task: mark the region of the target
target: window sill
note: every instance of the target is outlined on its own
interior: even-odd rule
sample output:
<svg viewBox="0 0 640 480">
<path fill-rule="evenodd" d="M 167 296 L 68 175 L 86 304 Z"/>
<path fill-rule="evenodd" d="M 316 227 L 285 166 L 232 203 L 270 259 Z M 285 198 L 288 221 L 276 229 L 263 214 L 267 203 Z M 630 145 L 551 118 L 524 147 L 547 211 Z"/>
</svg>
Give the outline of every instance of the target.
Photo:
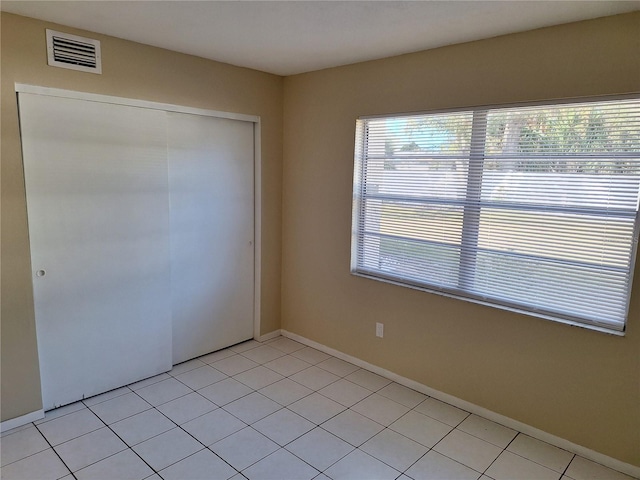
<svg viewBox="0 0 640 480">
<path fill-rule="evenodd" d="M 407 283 L 384 277 L 355 271 L 351 271 L 352 275 L 363 278 L 420 291 L 468 302 L 489 307 L 551 321 L 567 325 L 621 337 L 625 337 L 625 331 L 620 331 L 598 325 L 578 322 L 559 317 L 557 317 L 519 308 L 503 305 L 489 301 L 458 295 L 448 292 Z"/>
</svg>

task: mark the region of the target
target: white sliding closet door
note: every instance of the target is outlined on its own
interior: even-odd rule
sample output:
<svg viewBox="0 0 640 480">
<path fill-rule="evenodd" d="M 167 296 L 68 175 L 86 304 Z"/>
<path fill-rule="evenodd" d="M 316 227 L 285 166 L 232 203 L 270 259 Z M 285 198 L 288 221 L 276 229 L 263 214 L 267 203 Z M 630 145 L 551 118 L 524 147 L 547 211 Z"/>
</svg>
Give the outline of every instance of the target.
<svg viewBox="0 0 640 480">
<path fill-rule="evenodd" d="M 19 101 L 30 237 L 38 346 L 45 411 L 171 369 L 171 332 L 168 171 L 166 149 L 166 113 L 161 111 L 58 97 L 20 93 Z"/>
<path fill-rule="evenodd" d="M 252 122 L 178 113 L 168 113 L 168 136 L 169 178 L 171 205 L 171 272 L 173 324 L 173 364 L 216 350 L 253 338 L 254 281 L 254 128 Z"/>
</svg>

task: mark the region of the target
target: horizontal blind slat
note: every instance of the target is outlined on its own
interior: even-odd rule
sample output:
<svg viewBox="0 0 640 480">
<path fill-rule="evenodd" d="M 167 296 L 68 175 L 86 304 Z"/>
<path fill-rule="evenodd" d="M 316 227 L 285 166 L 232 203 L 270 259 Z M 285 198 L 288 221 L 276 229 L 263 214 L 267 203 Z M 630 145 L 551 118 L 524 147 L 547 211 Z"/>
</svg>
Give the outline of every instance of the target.
<svg viewBox="0 0 640 480">
<path fill-rule="evenodd" d="M 372 118 L 359 121 L 354 188 L 354 271 L 415 286 L 440 289 L 473 299 L 489 299 L 499 305 L 517 305 L 524 310 L 618 329 L 625 324 L 638 230 L 638 205 L 640 198 L 640 100 L 630 100 L 486 109 L 480 116 L 471 111 Z"/>
</svg>

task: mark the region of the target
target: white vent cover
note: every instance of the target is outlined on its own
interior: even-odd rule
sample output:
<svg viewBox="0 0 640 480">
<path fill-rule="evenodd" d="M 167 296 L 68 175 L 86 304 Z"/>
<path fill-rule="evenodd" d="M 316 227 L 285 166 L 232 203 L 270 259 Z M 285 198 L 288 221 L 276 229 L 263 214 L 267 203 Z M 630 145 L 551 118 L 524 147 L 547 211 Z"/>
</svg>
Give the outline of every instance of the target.
<svg viewBox="0 0 640 480">
<path fill-rule="evenodd" d="M 94 73 L 101 74 L 101 60 L 100 41 L 47 29 L 46 32 L 48 56 L 48 65 L 58 67 Z"/>
</svg>

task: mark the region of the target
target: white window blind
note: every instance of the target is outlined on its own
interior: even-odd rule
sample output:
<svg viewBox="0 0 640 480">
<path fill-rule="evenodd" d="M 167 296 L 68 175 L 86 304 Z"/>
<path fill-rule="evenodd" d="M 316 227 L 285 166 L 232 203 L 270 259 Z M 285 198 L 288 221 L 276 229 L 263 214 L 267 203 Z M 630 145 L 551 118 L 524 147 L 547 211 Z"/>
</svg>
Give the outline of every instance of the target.
<svg viewBox="0 0 640 480">
<path fill-rule="evenodd" d="M 623 331 L 626 323 L 639 228 L 640 170 L 640 99 L 499 108 L 487 108 L 440 113 L 361 119 L 357 121 L 352 248 L 352 273 L 452 295 L 567 322 L 590 325 L 601 329 Z"/>
</svg>

